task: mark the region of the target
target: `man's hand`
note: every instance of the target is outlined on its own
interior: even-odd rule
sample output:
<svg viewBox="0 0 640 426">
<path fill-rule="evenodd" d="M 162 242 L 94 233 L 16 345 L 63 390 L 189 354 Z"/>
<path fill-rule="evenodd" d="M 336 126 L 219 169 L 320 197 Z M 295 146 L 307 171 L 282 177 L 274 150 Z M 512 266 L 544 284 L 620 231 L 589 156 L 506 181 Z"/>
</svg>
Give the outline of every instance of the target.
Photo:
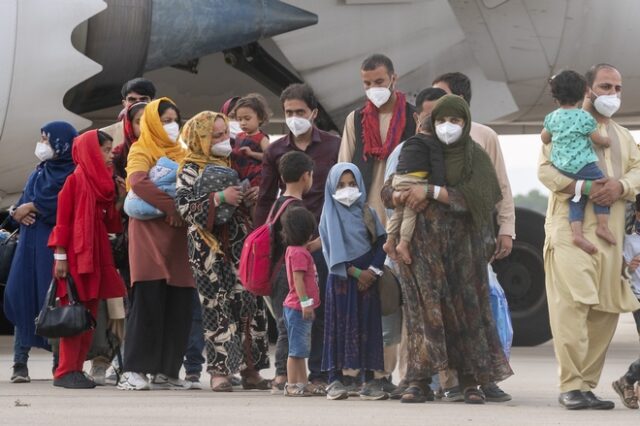
<svg viewBox="0 0 640 426">
<path fill-rule="evenodd" d="M 615 179 L 602 178 L 593 182 L 589 198 L 596 204 L 606 206 L 610 206 L 618 200 L 623 195 L 623 187 L 621 182 Z"/>
<path fill-rule="evenodd" d="M 499 235 L 496 242 L 496 249 L 491 260 L 491 261 L 506 258 L 511 253 L 513 245 L 513 240 L 511 236 L 507 235 Z"/>
</svg>

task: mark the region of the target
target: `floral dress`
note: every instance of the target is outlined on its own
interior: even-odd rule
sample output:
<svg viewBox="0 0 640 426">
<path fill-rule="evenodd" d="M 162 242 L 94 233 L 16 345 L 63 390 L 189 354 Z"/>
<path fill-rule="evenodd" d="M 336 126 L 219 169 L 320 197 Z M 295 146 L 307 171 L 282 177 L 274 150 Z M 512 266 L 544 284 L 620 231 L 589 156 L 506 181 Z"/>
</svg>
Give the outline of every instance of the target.
<svg viewBox="0 0 640 426">
<path fill-rule="evenodd" d="M 207 372 L 216 375 L 230 375 L 245 369 L 259 370 L 269 367 L 266 311 L 263 299 L 255 296 L 244 289 L 237 277 L 237 269 L 244 240 L 248 232 L 249 214 L 240 207 L 222 224 L 214 224 L 218 213 L 213 200 L 213 194 L 209 193 L 200 195 L 194 189 L 200 173 L 200 166 L 187 162 L 178 175 L 176 200 L 179 212 L 188 223 L 188 241 L 189 259 L 196 281 L 196 285 L 202 302 L 203 320 L 207 358 Z M 203 229 L 211 231 L 205 233 Z"/>
</svg>

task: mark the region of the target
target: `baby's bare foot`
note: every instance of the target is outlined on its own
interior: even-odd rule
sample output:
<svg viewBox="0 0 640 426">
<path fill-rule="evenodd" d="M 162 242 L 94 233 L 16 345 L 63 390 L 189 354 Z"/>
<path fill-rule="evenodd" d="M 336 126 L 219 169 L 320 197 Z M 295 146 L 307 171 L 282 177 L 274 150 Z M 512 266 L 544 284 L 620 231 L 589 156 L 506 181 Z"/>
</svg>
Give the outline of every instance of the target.
<svg viewBox="0 0 640 426">
<path fill-rule="evenodd" d="M 598 226 L 596 229 L 596 235 L 600 238 L 606 241 L 610 244 L 612 245 L 616 245 L 616 241 L 614 236 L 608 227 L 608 226 L 604 225 L 602 226 Z"/>
<path fill-rule="evenodd" d="M 383 244 L 383 249 L 392 260 L 397 261 L 397 256 L 395 240 L 388 238 L 384 245 Z"/>
<path fill-rule="evenodd" d="M 396 247 L 395 249 L 398 254 L 398 255 L 402 261 L 406 264 L 411 264 L 412 262 L 411 256 L 409 250 L 409 243 L 406 241 L 401 241 Z"/>
<path fill-rule="evenodd" d="M 573 240 L 574 244 L 580 248 L 584 251 L 589 254 L 596 254 L 598 251 L 596 247 L 592 243 L 582 236 L 574 236 Z"/>
</svg>

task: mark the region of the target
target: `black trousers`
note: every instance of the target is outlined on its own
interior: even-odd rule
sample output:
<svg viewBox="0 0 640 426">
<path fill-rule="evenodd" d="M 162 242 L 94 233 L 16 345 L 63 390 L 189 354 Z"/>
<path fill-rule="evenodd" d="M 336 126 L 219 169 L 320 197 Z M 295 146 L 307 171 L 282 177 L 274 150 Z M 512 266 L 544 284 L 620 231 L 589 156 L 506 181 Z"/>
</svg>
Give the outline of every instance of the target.
<svg viewBox="0 0 640 426">
<path fill-rule="evenodd" d="M 126 325 L 126 342 L 124 346 L 124 371 L 136 372 L 146 374 L 156 374 L 161 373 L 177 379 L 187 347 L 192 320 L 193 302 L 195 289 L 191 288 L 176 287 L 168 285 L 165 280 L 135 282 L 132 290 L 131 303 Z"/>
</svg>

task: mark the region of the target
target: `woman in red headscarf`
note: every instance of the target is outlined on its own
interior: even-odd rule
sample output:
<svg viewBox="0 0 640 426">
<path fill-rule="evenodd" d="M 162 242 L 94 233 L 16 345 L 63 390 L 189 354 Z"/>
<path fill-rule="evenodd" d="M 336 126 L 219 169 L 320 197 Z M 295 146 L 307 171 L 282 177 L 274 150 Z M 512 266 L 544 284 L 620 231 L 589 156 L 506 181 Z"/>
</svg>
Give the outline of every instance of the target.
<svg viewBox="0 0 640 426">
<path fill-rule="evenodd" d="M 122 225 L 116 201 L 119 193 L 113 179 L 112 138 L 105 133 L 93 129 L 75 139 L 72 152 L 73 159 L 77 166 L 73 174 L 68 177 L 58 197 L 57 223 L 49 239 L 49 246 L 55 249 L 55 258 L 54 276 L 60 280 L 66 278 L 69 273 L 75 281 L 80 301 L 96 316 L 98 300 L 125 296 L 125 286 L 114 265 L 108 234 L 122 232 Z M 60 339 L 60 361 L 54 376 L 54 386 L 69 388 L 93 388 L 96 384 L 83 374 L 82 368 L 93 337 L 93 329 L 75 336 Z M 59 282 L 57 293 L 64 303 L 68 302 L 66 286 Z"/>
</svg>

